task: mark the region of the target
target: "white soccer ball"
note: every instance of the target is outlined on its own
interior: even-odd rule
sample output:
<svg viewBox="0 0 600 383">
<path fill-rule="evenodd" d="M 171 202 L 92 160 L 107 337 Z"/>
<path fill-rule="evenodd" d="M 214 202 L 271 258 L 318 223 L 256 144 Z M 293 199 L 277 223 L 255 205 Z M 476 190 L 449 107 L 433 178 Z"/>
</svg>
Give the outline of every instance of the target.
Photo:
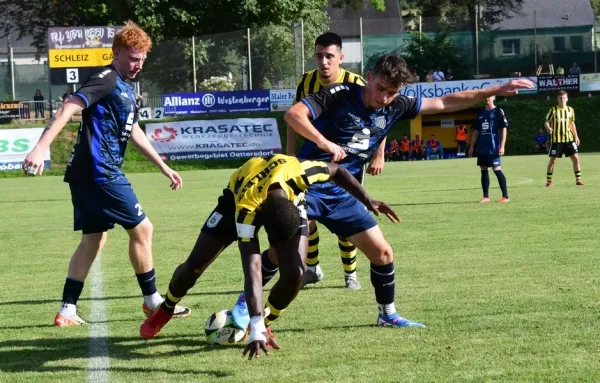
<svg viewBox="0 0 600 383">
<path fill-rule="evenodd" d="M 245 340 L 246 336 L 246 331 L 238 328 L 234 325 L 231 315 L 231 311 L 225 309 L 214 313 L 207 319 L 205 326 L 205 334 L 209 344 L 219 344 L 224 345 L 236 343 Z"/>
</svg>

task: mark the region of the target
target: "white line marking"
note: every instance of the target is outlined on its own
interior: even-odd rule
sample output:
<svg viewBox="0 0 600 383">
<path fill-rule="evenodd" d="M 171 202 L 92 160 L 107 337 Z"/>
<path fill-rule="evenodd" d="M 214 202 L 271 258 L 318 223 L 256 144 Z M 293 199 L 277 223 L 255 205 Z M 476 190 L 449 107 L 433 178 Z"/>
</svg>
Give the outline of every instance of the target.
<svg viewBox="0 0 600 383">
<path fill-rule="evenodd" d="M 90 271 L 91 290 L 90 295 L 91 306 L 90 311 L 89 336 L 89 352 L 88 375 L 88 381 L 94 383 L 110 382 L 110 362 L 108 346 L 108 331 L 106 307 L 103 297 L 102 259 L 101 253 L 96 258 Z"/>
</svg>

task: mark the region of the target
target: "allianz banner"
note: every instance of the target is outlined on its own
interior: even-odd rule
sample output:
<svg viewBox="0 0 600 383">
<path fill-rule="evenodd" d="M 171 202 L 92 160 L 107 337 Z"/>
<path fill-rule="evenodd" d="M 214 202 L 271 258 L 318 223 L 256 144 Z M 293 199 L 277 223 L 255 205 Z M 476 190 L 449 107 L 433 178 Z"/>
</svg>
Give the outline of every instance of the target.
<svg viewBox="0 0 600 383">
<path fill-rule="evenodd" d="M 579 91 L 580 82 L 579 81 L 579 74 L 569 74 L 567 75 L 542 75 L 538 76 L 538 90 L 541 92 L 557 91 L 564 90 L 572 90 Z"/>
<path fill-rule="evenodd" d="M 162 95 L 162 100 L 165 116 L 176 116 L 202 114 L 231 113 L 242 112 L 266 112 L 270 111 L 270 90 L 255 90 L 253 91 L 206 92 L 200 93 L 171 93 Z"/>
<path fill-rule="evenodd" d="M 234 159 L 269 156 L 281 152 L 281 142 L 276 118 L 242 118 L 240 119 L 205 120 L 196 120 L 172 122 L 151 123 L 145 124 L 146 135 L 153 147 L 164 160 L 197 160 L 220 159 Z"/>
<path fill-rule="evenodd" d="M 38 142 L 44 128 L 30 128 L 26 129 L 0 129 L 0 171 L 21 170 L 22 163 L 26 156 Z M 50 148 L 44 152 L 44 169 L 50 169 Z"/>
</svg>

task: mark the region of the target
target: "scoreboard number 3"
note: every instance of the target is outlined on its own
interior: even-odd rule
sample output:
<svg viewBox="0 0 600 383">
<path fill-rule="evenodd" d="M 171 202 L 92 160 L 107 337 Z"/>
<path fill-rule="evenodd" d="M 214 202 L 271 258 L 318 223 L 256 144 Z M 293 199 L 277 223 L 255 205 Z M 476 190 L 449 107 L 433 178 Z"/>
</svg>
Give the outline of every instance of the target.
<svg viewBox="0 0 600 383">
<path fill-rule="evenodd" d="M 77 68 L 72 68 L 70 69 L 66 69 L 67 84 L 68 83 L 73 83 L 75 84 L 79 83 L 79 73 Z"/>
</svg>

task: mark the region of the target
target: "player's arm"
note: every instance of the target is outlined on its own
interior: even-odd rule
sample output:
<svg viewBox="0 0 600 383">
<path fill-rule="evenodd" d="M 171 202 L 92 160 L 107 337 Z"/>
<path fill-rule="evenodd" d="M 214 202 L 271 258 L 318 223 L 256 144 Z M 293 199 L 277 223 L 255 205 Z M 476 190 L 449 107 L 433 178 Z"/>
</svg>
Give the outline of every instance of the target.
<svg viewBox="0 0 600 383">
<path fill-rule="evenodd" d="M 571 118 L 570 129 L 574 137 L 576 145 L 578 146 L 580 145 L 580 141 L 578 136 L 576 127 L 575 122 L 575 113 L 573 108 L 571 108 Z"/>
<path fill-rule="evenodd" d="M 178 173 L 174 171 L 168 166 L 165 163 L 151 145 L 145 134 L 137 122 L 134 122 L 132 128 L 131 137 L 131 141 L 136 148 L 151 162 L 159 169 L 162 174 L 169 178 L 171 182 L 170 186 L 172 190 L 177 190 L 183 188 L 183 182 L 181 177 Z"/>
<path fill-rule="evenodd" d="M 375 152 L 372 159 L 369 164 L 367 168 L 367 174 L 376 176 L 381 174 L 384 166 L 385 160 L 385 148 L 387 137 L 383 139 L 383 140 Z"/>
<path fill-rule="evenodd" d="M 473 156 L 474 148 L 477 142 L 479 134 L 479 123 L 478 121 L 475 129 L 474 129 L 471 137 L 471 141 L 468 153 L 468 154 L 471 158 Z"/>
<path fill-rule="evenodd" d="M 334 84 L 323 88 L 319 92 L 309 95 L 294 105 L 286 113 L 284 118 L 286 122 L 292 129 L 305 138 L 315 143 L 319 148 L 333 154 L 333 161 L 338 161 L 346 157 L 344 150 L 336 144 L 326 139 L 312 124 L 310 120 L 316 120 L 326 111 L 337 106 L 340 102 L 340 96 L 345 90 L 339 90 L 335 92 L 330 92 L 337 87 L 343 87 L 347 90 L 348 88 L 338 84 Z"/>
<path fill-rule="evenodd" d="M 286 145 L 286 151 L 287 155 L 294 156 L 295 156 L 296 146 L 298 133 L 288 124 L 287 126 Z M 295 101 L 293 105 L 297 104 L 296 103 Z"/>
<path fill-rule="evenodd" d="M 38 142 L 29 154 L 25 158 L 22 165 L 24 171 L 27 172 L 30 167 L 32 174 L 36 174 L 41 175 L 44 167 L 44 153 L 50 146 L 56 137 L 72 117 L 75 114 L 82 111 L 85 107 L 84 101 L 77 97 L 71 97 L 61 106 L 47 124 Z"/>
<path fill-rule="evenodd" d="M 422 100 L 421 114 L 427 115 L 429 114 L 446 113 L 463 110 L 468 108 L 475 104 L 482 102 L 487 98 L 493 96 L 513 96 L 518 94 L 519 89 L 529 89 L 533 88 L 533 84 L 530 80 L 521 79 L 519 80 L 513 80 L 500 86 L 492 86 L 481 89 L 458 92 L 445 95 L 445 96 L 433 98 L 426 98 Z"/>
<path fill-rule="evenodd" d="M 351 175 L 345 168 L 333 163 L 328 163 L 329 178 L 338 185 L 343 188 L 365 205 L 373 213 L 378 216 L 382 213 L 386 215 L 392 222 L 399 222 L 400 218 L 394 210 L 393 210 L 384 202 L 373 200 L 370 196 L 354 176 Z"/>
<path fill-rule="evenodd" d="M 500 132 L 499 155 L 501 156 L 504 154 L 505 150 L 505 145 L 507 137 L 507 134 L 508 122 L 505 115 L 503 110 L 500 108 L 498 108 L 498 112 L 499 112 L 497 116 L 498 120 L 498 123 L 501 128 Z"/>
<path fill-rule="evenodd" d="M 545 120 L 544 125 L 548 134 L 548 135 L 552 135 L 552 131 L 553 131 L 550 124 L 552 119 L 554 118 L 553 108 L 551 108 L 547 114 Z"/>
</svg>

